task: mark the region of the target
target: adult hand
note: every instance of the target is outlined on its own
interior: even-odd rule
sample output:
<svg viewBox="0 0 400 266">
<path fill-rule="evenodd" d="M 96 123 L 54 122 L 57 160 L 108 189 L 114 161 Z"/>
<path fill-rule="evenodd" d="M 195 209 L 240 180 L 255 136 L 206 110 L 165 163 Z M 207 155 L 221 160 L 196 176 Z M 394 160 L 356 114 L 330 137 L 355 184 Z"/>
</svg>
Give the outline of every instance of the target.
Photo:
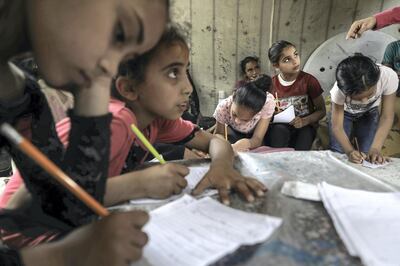
<svg viewBox="0 0 400 266">
<path fill-rule="evenodd" d="M 373 29 L 376 25 L 376 18 L 372 16 L 367 18 L 355 21 L 351 26 L 346 36 L 346 39 L 351 39 L 349 38 L 355 39 L 360 37 L 365 31 Z"/>
<path fill-rule="evenodd" d="M 205 189 L 210 188 L 214 188 L 218 190 L 220 198 L 223 204 L 228 205 L 230 204 L 229 195 L 230 191 L 234 190 L 240 193 L 248 202 L 252 202 L 255 200 L 254 196 L 260 197 L 264 196 L 267 189 L 262 183 L 255 179 L 243 176 L 230 165 L 223 163 L 211 163 L 210 169 L 208 172 L 198 184 L 191 194 L 198 195 L 202 193 Z"/>
</svg>

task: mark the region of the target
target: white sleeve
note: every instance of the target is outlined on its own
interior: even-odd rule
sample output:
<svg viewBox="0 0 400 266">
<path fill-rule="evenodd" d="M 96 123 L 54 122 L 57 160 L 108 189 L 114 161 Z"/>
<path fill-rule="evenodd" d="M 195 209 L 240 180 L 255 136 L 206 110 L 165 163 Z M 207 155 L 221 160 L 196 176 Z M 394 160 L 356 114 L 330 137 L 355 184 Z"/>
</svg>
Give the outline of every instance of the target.
<svg viewBox="0 0 400 266">
<path fill-rule="evenodd" d="M 336 81 L 333 87 L 330 92 L 331 96 L 331 102 L 332 102 L 339 105 L 344 105 L 346 96 L 340 90 L 337 85 L 337 83 Z"/>
<path fill-rule="evenodd" d="M 396 92 L 398 87 L 399 79 L 395 71 L 388 67 L 382 66 L 381 68 L 383 95 L 388 95 L 392 94 Z"/>
</svg>

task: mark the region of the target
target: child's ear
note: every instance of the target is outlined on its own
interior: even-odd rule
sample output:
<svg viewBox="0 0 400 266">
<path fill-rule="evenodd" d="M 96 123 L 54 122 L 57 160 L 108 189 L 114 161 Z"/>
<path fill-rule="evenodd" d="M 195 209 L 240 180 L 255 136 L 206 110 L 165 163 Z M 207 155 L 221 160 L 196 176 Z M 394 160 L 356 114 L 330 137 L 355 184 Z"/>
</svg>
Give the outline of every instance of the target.
<svg viewBox="0 0 400 266">
<path fill-rule="evenodd" d="M 133 84 L 132 80 L 126 77 L 118 77 L 115 82 L 118 93 L 124 98 L 130 101 L 134 101 L 137 100 L 138 96 L 138 94 Z"/>
</svg>

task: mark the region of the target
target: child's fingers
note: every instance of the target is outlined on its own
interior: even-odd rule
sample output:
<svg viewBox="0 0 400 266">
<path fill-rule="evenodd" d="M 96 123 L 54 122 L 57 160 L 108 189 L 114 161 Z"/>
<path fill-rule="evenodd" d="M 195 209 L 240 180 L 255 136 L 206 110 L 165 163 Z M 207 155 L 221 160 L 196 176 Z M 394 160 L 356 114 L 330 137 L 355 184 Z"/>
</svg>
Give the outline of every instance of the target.
<svg viewBox="0 0 400 266">
<path fill-rule="evenodd" d="M 248 202 L 252 202 L 254 201 L 254 197 L 252 193 L 249 189 L 249 188 L 244 181 L 240 181 L 236 183 L 236 187 L 235 187 L 238 192 L 243 195 Z"/>
<path fill-rule="evenodd" d="M 181 188 L 185 188 L 187 185 L 188 184 L 186 179 L 184 178 L 178 178 L 177 185 L 181 187 Z"/>
<path fill-rule="evenodd" d="M 262 183 L 257 180 L 252 178 L 248 178 L 246 181 L 246 184 L 255 192 L 257 196 L 261 197 L 265 195 L 265 193 L 268 189 Z"/>
<path fill-rule="evenodd" d="M 174 186 L 174 187 L 173 191 L 175 195 L 177 195 L 181 193 L 182 191 L 182 187 L 178 186 Z"/>
<path fill-rule="evenodd" d="M 175 173 L 180 176 L 183 177 L 189 174 L 190 171 L 188 167 L 180 164 L 171 164 L 171 165 L 173 168 L 174 173 Z"/>
<path fill-rule="evenodd" d="M 219 188 L 218 190 L 220 199 L 223 204 L 228 205 L 230 204 L 229 196 L 229 192 L 230 192 L 228 189 L 224 188 Z"/>
<path fill-rule="evenodd" d="M 193 190 L 192 193 L 192 195 L 196 196 L 201 194 L 203 191 L 211 186 L 211 184 L 207 177 L 205 176 L 196 186 Z"/>
</svg>

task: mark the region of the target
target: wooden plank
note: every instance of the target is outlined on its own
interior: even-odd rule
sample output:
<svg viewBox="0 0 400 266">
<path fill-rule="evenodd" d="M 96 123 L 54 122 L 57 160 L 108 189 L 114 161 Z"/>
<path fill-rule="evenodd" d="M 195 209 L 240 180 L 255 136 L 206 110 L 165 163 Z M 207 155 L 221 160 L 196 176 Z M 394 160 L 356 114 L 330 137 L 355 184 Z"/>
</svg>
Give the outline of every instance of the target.
<svg viewBox="0 0 400 266">
<path fill-rule="evenodd" d="M 238 3 L 238 12 L 239 10 L 238 23 L 237 58 L 236 62 L 237 66 L 243 58 L 247 56 L 255 56 L 259 57 L 260 45 L 260 39 L 259 35 L 260 31 L 260 24 L 261 12 L 262 0 L 239 0 Z M 238 66 L 236 74 L 236 80 L 240 78 L 240 69 Z"/>
<path fill-rule="evenodd" d="M 214 66 L 213 62 L 214 58 L 214 18 L 213 16 L 214 0 L 204 0 L 200 1 L 194 0 L 192 3 L 191 18 L 192 16 L 192 44 L 191 51 L 192 77 L 199 95 L 201 111 L 205 115 L 211 115 L 215 107 L 216 101 L 216 94 L 214 84 Z"/>
<path fill-rule="evenodd" d="M 278 40 L 285 40 L 293 43 L 299 48 L 301 45 L 300 40 L 301 42 L 301 35 L 303 24 L 304 9 L 306 1 L 304 0 L 281 0 L 280 3 L 281 6 L 279 18 L 279 25 Z"/>
<path fill-rule="evenodd" d="M 347 1 L 339 0 L 333 0 L 332 7 L 332 11 L 329 20 L 328 35 L 328 39 L 338 34 L 343 32 L 347 32 L 354 19 L 355 9 L 356 11 L 357 0 L 345 0 Z"/>
<path fill-rule="evenodd" d="M 321 44 L 325 41 L 326 32 L 329 21 L 329 12 L 331 1 L 329 0 L 306 0 L 306 8 L 304 16 L 304 22 L 302 34 L 301 39 L 301 48 L 300 53 L 302 65 L 304 65 L 312 52 Z"/>
<path fill-rule="evenodd" d="M 263 1 L 262 12 L 262 18 L 260 30 L 260 59 L 261 69 L 265 74 L 271 75 L 272 71 L 272 67 L 269 61 L 268 56 L 268 50 L 273 41 L 271 37 L 274 34 L 273 29 L 273 24 L 271 28 L 271 22 L 272 16 L 276 19 L 276 14 L 275 10 L 277 5 L 279 5 L 277 0 L 270 0 L 266 1 Z"/>
<path fill-rule="evenodd" d="M 236 1 L 221 1 L 217 0 L 215 3 L 215 14 L 219 14 L 215 16 L 215 57 L 216 55 L 215 64 L 215 83 L 218 91 L 224 91 L 226 96 L 230 95 L 233 87 L 236 81 L 236 72 L 238 67 L 236 63 L 237 21 L 237 10 L 238 6 Z"/>
</svg>

